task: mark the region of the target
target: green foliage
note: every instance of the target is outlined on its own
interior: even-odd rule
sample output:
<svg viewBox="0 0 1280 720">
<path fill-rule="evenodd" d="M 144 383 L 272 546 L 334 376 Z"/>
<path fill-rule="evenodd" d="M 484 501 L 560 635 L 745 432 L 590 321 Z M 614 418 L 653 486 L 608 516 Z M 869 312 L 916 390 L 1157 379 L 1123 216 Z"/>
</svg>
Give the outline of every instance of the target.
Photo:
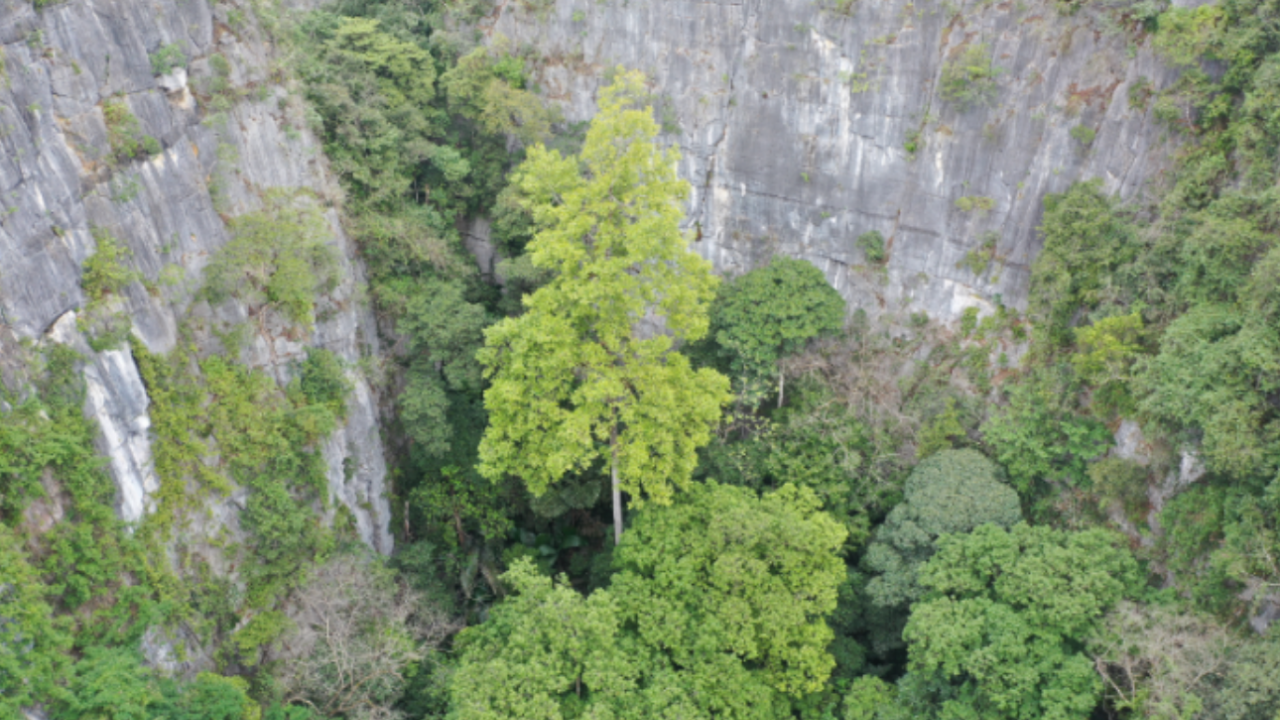
<svg viewBox="0 0 1280 720">
<path fill-rule="evenodd" d="M 1275 412 L 1265 398 L 1277 380 L 1273 351 L 1277 338 L 1251 323 L 1234 308 L 1220 305 L 1205 305 L 1194 308 L 1169 325 L 1161 339 L 1159 352 L 1139 379 L 1142 411 L 1172 427 L 1196 426 L 1202 430 L 1204 455 L 1214 469 L 1240 479 L 1266 472 L 1275 465 L 1272 430 Z"/>
<path fill-rule="evenodd" d="M 1091 145 L 1096 136 L 1096 130 L 1085 125 L 1078 125 L 1072 127 L 1069 132 L 1070 136 L 1082 145 L 1087 147 Z"/>
<path fill-rule="evenodd" d="M 329 232 L 327 224 L 317 208 L 305 199 L 275 195 L 269 197 L 267 209 L 237 217 L 232 223 L 234 239 L 218 251 L 207 267 L 205 292 L 210 302 L 217 303 L 233 296 L 253 308 L 254 314 L 267 309 L 278 313 L 291 322 L 309 327 L 314 324 L 316 298 L 333 290 L 340 279 L 337 252 L 328 244 Z"/>
<path fill-rule="evenodd" d="M 526 75 L 523 59 L 509 54 L 504 42 L 494 46 L 480 46 L 458 59 L 457 64 L 441 76 L 440 83 L 448 99 L 449 109 L 476 123 L 480 131 L 494 135 L 513 136 L 527 144 L 545 140 L 549 135 L 553 114 L 537 97 L 525 91 Z"/>
<path fill-rule="evenodd" d="M 1225 14 L 1221 8 L 1213 5 L 1206 5 L 1193 8 L 1170 8 L 1159 17 L 1159 29 L 1155 37 L 1155 47 L 1161 55 L 1175 66 L 1188 67 L 1197 65 L 1202 57 L 1214 58 L 1220 41 L 1219 26 L 1226 21 Z"/>
<path fill-rule="evenodd" d="M 161 46 L 156 52 L 149 54 L 153 75 L 159 76 L 168 74 L 178 67 L 185 67 L 188 60 L 179 43 L 172 43 Z"/>
<path fill-rule="evenodd" d="M 527 560 L 517 561 L 503 579 L 514 591 L 484 623 L 461 632 L 456 643 L 461 660 L 449 683 L 453 714 L 460 718 L 677 717 L 715 717 L 764 720 L 791 717 L 785 695 L 820 688 L 832 664 L 825 647 L 832 634 L 821 618 L 834 607 L 836 586 L 845 572 L 835 552 L 843 540 L 840 526 L 817 510 L 818 502 L 810 492 L 789 487 L 760 499 L 753 491 L 711 484 L 696 486 L 671 507 L 652 507 L 643 512 L 616 555 L 617 571 L 610 588 L 596 590 L 586 599 L 564 584 L 539 575 Z"/>
<path fill-rule="evenodd" d="M 607 457 L 621 477 L 621 489 L 638 501 L 670 502 L 674 490 L 685 485 L 696 461 L 695 450 L 707 442 L 727 395 L 727 380 L 711 369 L 694 371 L 682 355 L 672 350 L 675 340 L 696 340 L 707 331 L 706 307 L 716 284 L 706 262 L 687 250 L 678 229 L 681 201 L 688 187 L 674 175 L 675 150 L 660 152 L 654 143 L 657 129 L 650 112 L 630 108 L 643 91 L 642 76 L 627 72 L 601 94 L 601 112 L 592 123 L 580 160 L 535 146 L 516 177 L 529 200 L 539 232 L 529 246 L 534 265 L 556 271 L 554 278 L 525 299 L 526 314 L 501 321 L 486 330 L 486 347 L 477 355 L 492 382 L 484 397 L 491 423 L 480 445 L 481 473 L 496 479 L 509 473 L 520 476 L 536 496 L 564 477 Z M 669 333 L 647 338 L 636 336 L 635 325 L 651 310 L 662 318 Z"/>
<path fill-rule="evenodd" d="M 1065 345 L 1071 340 L 1070 327 L 1080 307 L 1090 308 L 1105 302 L 1111 292 L 1111 275 L 1116 268 L 1135 257 L 1133 230 L 1114 200 L 1102 194 L 1099 181 L 1075 184 L 1065 193 L 1045 196 L 1045 214 L 1040 228 L 1045 238 L 1044 247 L 1032 270 L 1029 314 L 1036 323 L 1036 330 L 1053 346 Z"/>
<path fill-rule="evenodd" d="M 939 81 L 939 94 L 943 100 L 955 105 L 962 112 L 988 103 L 994 99 L 997 90 L 995 80 L 1000 71 L 992 65 L 990 49 L 984 44 L 970 45 L 961 53 L 944 64 Z"/>
<path fill-rule="evenodd" d="M 871 429 L 846 406 L 838 402 L 829 389 L 807 380 L 802 380 L 793 387 L 789 404 L 767 421 L 762 422 L 746 437 L 736 441 L 717 440 L 707 448 L 699 474 L 727 484 L 742 485 L 758 490 L 776 489 L 790 483 L 810 489 L 823 501 L 823 508 L 847 528 L 847 548 L 858 549 L 870 535 L 871 518 L 897 499 L 895 491 L 876 485 L 868 461 L 875 452 Z"/>
<path fill-rule="evenodd" d="M 929 591 L 914 607 L 903 636 L 908 643 L 911 673 L 937 676 L 959 691 L 979 717 L 1073 719 L 1088 717 L 1101 695 L 1101 683 L 1081 645 L 1105 612 L 1137 587 L 1138 567 L 1126 550 L 1116 549 L 1112 535 L 1100 530 L 1071 533 L 1020 524 L 1007 531 L 995 525 L 983 525 L 970 534 L 940 538 L 936 555 L 921 568 L 918 579 Z M 956 717 L 960 709 L 956 700 L 941 699 L 939 717 Z"/>
<path fill-rule="evenodd" d="M 1111 503 L 1117 503 L 1129 518 L 1140 521 L 1147 502 L 1147 482 L 1148 470 L 1137 462 L 1123 458 L 1108 457 L 1089 464 L 1088 473 L 1095 494 L 1099 500 L 1100 510 L 1105 511 Z"/>
<path fill-rule="evenodd" d="M 995 207 L 995 202 L 993 198 L 982 196 L 962 196 L 956 200 L 954 204 L 956 208 L 966 213 L 975 212 L 981 216 Z"/>
<path fill-rule="evenodd" d="M 292 626 L 287 616 L 279 611 L 265 611 L 257 614 L 235 632 L 232 639 L 238 652 L 241 662 L 247 666 L 257 665 L 259 653 L 276 640 Z"/>
<path fill-rule="evenodd" d="M 77 662 L 59 716 L 74 720 L 149 720 L 152 716 L 149 708 L 160 698 L 159 691 L 152 682 L 147 669 L 135 651 L 92 647 L 87 650 L 84 658 Z"/>
<path fill-rule="evenodd" d="M 503 487 L 488 481 L 473 470 L 450 465 L 443 467 L 411 492 L 410 500 L 417 509 L 421 511 L 429 524 L 448 527 L 452 529 L 445 537 L 463 547 L 468 546 L 468 526 L 474 525 L 485 538 L 502 538 L 512 526 L 506 512 L 508 505 Z M 591 507 L 599 496 L 596 492 L 584 506 Z"/>
<path fill-rule="evenodd" d="M 128 284 L 136 279 L 136 273 L 125 267 L 122 261 L 132 254 L 127 247 L 122 247 L 108 231 L 98 228 L 92 233 L 96 243 L 95 252 L 86 259 L 83 266 L 81 285 L 92 304 L 104 302 L 108 296 L 117 294 Z"/>
<path fill-rule="evenodd" d="M 352 388 L 351 382 L 347 378 L 345 365 L 341 359 L 331 351 L 325 349 L 309 348 L 306 359 L 300 365 L 298 377 L 298 388 L 308 404 L 328 407 L 335 417 L 340 419 L 346 416 L 346 399 Z"/>
<path fill-rule="evenodd" d="M 245 370 L 215 356 L 200 363 L 209 396 L 215 400 L 206 408 L 208 428 L 223 455 L 225 471 L 235 483 L 250 490 L 240 521 L 254 536 L 246 549 L 256 560 L 241 570 L 248 583 L 246 599 L 250 607 L 263 607 L 302 580 L 310 563 L 329 549 L 331 541 L 312 505 L 327 499 L 325 465 L 316 444 L 335 429 L 338 420 L 330 408 L 322 404 L 296 404 L 284 396 L 271 378 L 260 371 Z"/>
<path fill-rule="evenodd" d="M 881 264 L 888 260 L 884 237 L 879 231 L 872 230 L 860 234 L 855 241 L 855 246 L 862 251 L 868 263 Z"/>
<path fill-rule="evenodd" d="M 954 398 L 946 398 L 944 410 L 922 427 L 917 439 L 916 457 L 920 459 L 926 458 L 941 450 L 946 450 L 954 447 L 957 439 L 962 440 L 967 436 L 966 429 L 960 420 L 960 414 L 956 406 Z"/>
<path fill-rule="evenodd" d="M 957 267 L 967 268 L 977 276 L 982 276 L 995 261 L 1004 262 L 998 258 L 996 250 L 1000 237 L 998 233 L 994 231 L 984 232 L 980 237 L 981 243 L 977 249 L 966 252 L 965 256 L 957 263 Z"/>
<path fill-rule="evenodd" d="M 967 532 L 988 523 L 1007 528 L 1023 520 L 1017 494 L 1000 478 L 998 468 L 977 451 L 967 450 L 942 450 L 916 465 L 905 485 L 903 501 L 891 511 L 867 550 L 863 564 L 875 574 L 867 585 L 867 592 L 873 603 L 882 607 L 904 608 L 924 595 L 916 577 L 920 566 L 932 556 L 940 536 Z"/>
<path fill-rule="evenodd" d="M 451 149 L 432 142 L 444 120 L 435 106 L 436 65 L 428 50 L 382 31 L 377 19 L 346 17 L 321 12 L 309 14 L 300 29 L 310 40 L 304 43 L 312 55 L 300 68 L 309 99 L 324 121 L 325 150 L 335 171 L 340 175 L 356 200 L 375 206 L 393 204 L 409 191 L 420 172 L 417 167 L 430 163 L 440 173 L 456 182 L 471 170 Z"/>
<path fill-rule="evenodd" d="M 115 514 L 116 487 L 95 450 L 98 429 L 84 414 L 85 387 L 80 373 L 78 353 L 64 346 L 54 345 L 40 353 L 33 375 L 35 386 L 26 400 L 0 416 L 0 520 L 11 526 L 20 524 L 27 503 L 45 494 L 45 483 L 58 492 L 63 519 L 41 535 L 25 537 L 24 549 L 29 551 L 31 565 L 45 583 L 45 598 L 55 612 L 64 617 L 77 645 L 136 640 L 148 623 L 159 622 L 175 608 L 177 598 L 160 596 L 172 590 L 166 570 L 149 562 L 146 545 Z M 57 667 L 52 658 L 39 656 L 57 643 L 44 624 L 38 623 L 30 629 L 39 636 L 30 661 Z M 19 586 L 14 597 L 21 613 L 31 607 L 29 589 Z M 26 575 L 20 564 L 12 566 L 19 580 Z"/>
<path fill-rule="evenodd" d="M 148 155 L 158 153 L 159 147 L 155 140 L 142 134 L 141 126 L 137 118 L 130 110 L 124 99 L 103 100 L 102 109 L 112 161 L 116 163 L 123 163 L 131 160 L 144 158 Z"/>
<path fill-rule="evenodd" d="M 1114 413 L 1126 414 L 1135 409 L 1131 391 L 1132 367 L 1144 355 L 1141 343 L 1144 326 L 1141 315 L 1136 311 L 1130 314 L 1100 319 L 1090 326 L 1075 328 L 1077 350 L 1070 359 L 1078 378 L 1094 388 L 1092 400 L 1096 414 L 1104 418 Z"/>
<path fill-rule="evenodd" d="M 67 670 L 66 652 L 69 648 L 70 640 L 60 623 L 53 620 L 53 611 L 44 598 L 46 589 L 37 572 L 27 561 L 18 538 L 4 524 L 0 524 L 0 567 L 4 567 L 4 579 L 0 589 L 0 618 L 5 619 L 0 626 L 0 715 L 19 717 L 21 709 L 44 699 L 56 696 L 59 684 Z"/>
<path fill-rule="evenodd" d="M 825 649 L 833 634 L 822 618 L 836 607 L 836 589 L 844 578 L 844 569 L 836 553 L 844 542 L 845 530 L 821 510 L 817 497 L 807 489 L 786 486 L 761 498 L 748 489 L 709 483 L 692 487 L 682 501 L 667 509 L 652 509 L 642 514 L 615 553 L 617 571 L 611 586 L 624 620 L 635 624 L 640 638 L 649 646 L 664 650 L 673 664 L 714 687 L 718 682 L 749 683 L 755 674 L 770 687 L 786 694 L 820 690 L 835 663 Z"/>
<path fill-rule="evenodd" d="M 514 594 L 491 612 L 488 622 L 462 631 L 455 642 L 461 659 L 449 685 L 454 717 L 464 720 L 508 717 L 535 720 L 574 717 L 584 713 L 589 716 L 644 717 L 637 687 L 643 657 L 620 631 L 620 615 L 617 603 L 608 590 L 597 591 L 586 599 L 571 588 L 538 574 L 527 561 L 516 563 L 503 578 Z"/>
<path fill-rule="evenodd" d="M 162 697 L 152 707 L 150 717 L 168 720 L 256 720 L 261 717 L 261 708 L 248 694 L 249 684 L 244 678 L 223 676 L 208 672 L 200 672 L 193 681 L 187 683 L 171 682 L 161 682 Z"/>
<path fill-rule="evenodd" d="M 801 350 L 808 341 L 821 336 L 835 334 L 844 327 L 845 301 L 828 283 L 820 269 L 805 261 L 775 256 L 766 266 L 752 271 L 724 285 L 711 308 L 711 333 L 728 365 L 737 396 L 748 406 L 757 405 L 782 375 L 777 363 L 785 356 Z"/>
<path fill-rule="evenodd" d="M 897 689 L 878 677 L 864 675 L 854 681 L 844 700 L 844 720 L 906 720 L 911 717 L 908 710 L 897 702 Z"/>
<path fill-rule="evenodd" d="M 1075 391 L 1074 378 L 1054 369 L 1036 370 L 1009 391 L 1009 404 L 996 410 L 982 428 L 985 439 L 994 451 L 994 456 L 1008 472 L 1012 483 L 1026 500 L 1041 498 L 1047 489 L 1043 483 L 1065 483 L 1069 486 L 1081 486 L 1087 481 L 1086 462 L 1098 456 L 1112 444 L 1112 438 L 1106 427 L 1096 420 L 1075 415 L 1070 409 L 1069 400 Z"/>
</svg>

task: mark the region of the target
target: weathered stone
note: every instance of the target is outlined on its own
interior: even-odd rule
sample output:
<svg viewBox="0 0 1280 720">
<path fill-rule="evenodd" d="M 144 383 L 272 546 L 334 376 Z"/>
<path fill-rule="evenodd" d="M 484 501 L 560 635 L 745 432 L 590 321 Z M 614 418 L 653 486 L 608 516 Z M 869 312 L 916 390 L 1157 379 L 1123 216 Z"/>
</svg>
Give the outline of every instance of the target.
<svg viewBox="0 0 1280 720">
<path fill-rule="evenodd" d="M 229 31 L 228 6 L 170 0 L 141 4 L 124 0 L 85 0 L 54 4 L 36 13 L 29 4 L 10 4 L 0 14 L 0 44 L 8 78 L 0 82 L 0 326 L 20 338 L 49 337 L 74 346 L 86 356 L 87 411 L 101 426 L 100 444 L 117 485 L 120 517 L 134 522 L 148 510 L 158 482 L 150 456 L 148 396 L 129 351 L 122 349 L 93 353 L 75 329 L 75 312 L 86 302 L 80 284 L 82 262 L 96 250 L 95 234 L 108 234 L 130 253 L 123 262 L 143 279 L 124 288 L 112 301 L 131 321 L 133 333 L 154 353 L 172 350 L 210 258 L 232 238 L 225 219 L 261 208 L 263 193 L 272 189 L 303 190 L 320 201 L 340 196 L 315 139 L 279 100 L 283 91 L 267 84 L 273 45 L 253 21 Z M 326 210 L 342 266 L 340 287 L 319 302 L 324 317 L 309 334 L 273 325 L 251 339 L 244 360 L 285 382 L 309 347 L 326 347 L 354 365 L 363 354 L 378 352 L 372 314 L 358 302 L 364 280 L 352 245 L 342 232 L 335 211 Z M 385 469 L 373 392 L 357 373 L 348 421 L 324 446 L 332 495 L 352 511 L 364 541 L 382 552 L 390 552 L 389 509 L 384 494 Z M 139 136 L 155 138 L 160 151 L 151 157 L 117 158 L 109 144 L 103 103 L 121 102 L 137 120 Z M 195 99 L 207 94 L 213 54 L 226 58 L 232 86 L 266 83 L 266 93 L 238 100 L 227 114 L 213 118 Z M 189 59 L 188 66 L 155 78 L 148 55 L 175 43 Z M 211 499 L 211 521 L 192 524 L 212 534 L 237 526 L 234 501 Z M 248 317 L 243 306 L 216 309 L 239 321 Z M 199 536 L 183 540 L 199 546 Z"/>
<path fill-rule="evenodd" d="M 1102 178 L 1106 190 L 1133 197 L 1162 166 L 1168 150 L 1150 112 L 1128 106 L 1126 92 L 1131 83 L 1148 76 L 1159 90 L 1174 77 L 1143 43 L 1130 58 L 1132 39 L 1084 9 L 1071 18 L 1060 14 L 1051 2 L 923 4 L 901 0 L 851 3 L 849 16 L 835 11 L 833 3 L 800 0 L 685 0 L 599 3 L 594 0 L 560 0 L 542 21 L 518 3 L 502 3 L 486 28 L 491 38 L 504 36 L 546 59 L 536 70 L 537 82 L 573 122 L 590 119 L 605 71 L 617 65 L 644 70 L 650 78 L 656 114 L 684 155 L 679 171 L 693 185 L 688 221 L 695 249 L 725 274 L 742 273 L 777 253 L 809 259 L 852 304 L 877 315 L 923 310 L 940 321 L 953 321 L 969 306 L 986 312 L 998 301 L 1020 309 L 1026 304 L 1030 264 L 1040 247 L 1041 198 L 1080 179 Z M 965 48 L 986 43 L 1000 72 L 993 102 L 964 112 L 938 92 L 942 68 Z M 854 240 L 871 229 L 886 237 L 889 256 L 886 268 L 869 267 Z M 993 260 L 981 276 L 958 265 L 970 252 L 981 252 L 991 237 Z M 980 197 L 990 208 L 965 211 L 956 206 L 962 197 Z M 1069 133 L 1078 124 L 1097 131 L 1087 147 Z"/>
</svg>

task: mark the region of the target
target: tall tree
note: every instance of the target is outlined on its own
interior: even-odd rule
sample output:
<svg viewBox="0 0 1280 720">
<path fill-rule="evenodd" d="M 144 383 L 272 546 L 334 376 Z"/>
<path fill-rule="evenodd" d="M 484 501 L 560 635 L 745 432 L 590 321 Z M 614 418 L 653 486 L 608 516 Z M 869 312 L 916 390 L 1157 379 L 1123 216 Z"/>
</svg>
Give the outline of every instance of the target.
<svg viewBox="0 0 1280 720">
<path fill-rule="evenodd" d="M 616 554 L 614 583 L 585 598 L 566 583 L 539 574 L 527 559 L 516 562 L 504 578 L 513 593 L 493 608 L 487 622 L 463 630 L 457 638 L 458 664 L 449 682 L 451 717 L 460 720 L 599 718 L 626 720 L 669 718 L 733 720 L 791 720 L 792 702 L 823 687 L 833 663 L 827 649 L 832 635 L 823 618 L 833 609 L 844 568 L 838 553 L 845 531 L 820 508 L 811 490 L 789 486 L 759 497 L 753 490 L 711 483 L 695 485 L 669 508 L 651 508 L 640 514 Z"/>
<path fill-rule="evenodd" d="M 658 130 L 651 108 L 638 106 L 644 92 L 642 73 L 620 72 L 615 82 L 601 92 L 600 111 L 588 130 L 581 156 L 567 158 L 540 145 L 532 149 L 514 178 L 526 195 L 538 232 L 528 246 L 533 265 L 554 272 L 552 280 L 525 299 L 526 313 L 489 327 L 479 358 L 492 384 L 484 395 L 491 422 L 480 445 L 481 473 L 494 480 L 508 473 L 521 477 L 536 496 L 569 473 L 585 470 L 596 461 L 607 460 L 611 471 L 615 538 L 619 541 L 623 527 L 621 493 L 663 504 L 669 503 L 675 489 L 686 486 L 696 462 L 696 449 L 706 443 L 728 397 L 728 379 L 711 369 L 693 370 L 685 357 L 674 350 L 676 342 L 697 340 L 708 331 L 707 307 L 717 283 L 708 263 L 689 251 L 678 226 L 688 185 L 676 177 L 677 150 L 660 150 L 655 143 Z M 644 331 L 654 317 L 660 320 L 663 331 Z"/>
</svg>

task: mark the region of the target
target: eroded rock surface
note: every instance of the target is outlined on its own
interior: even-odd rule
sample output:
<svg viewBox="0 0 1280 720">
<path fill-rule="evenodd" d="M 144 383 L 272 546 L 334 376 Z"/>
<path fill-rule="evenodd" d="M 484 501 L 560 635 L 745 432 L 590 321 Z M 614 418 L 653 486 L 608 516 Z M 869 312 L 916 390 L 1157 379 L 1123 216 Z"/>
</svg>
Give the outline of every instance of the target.
<svg viewBox="0 0 1280 720">
<path fill-rule="evenodd" d="M 300 106 L 268 78 L 274 59 L 271 41 L 247 11 L 232 18 L 236 5 L 184 0 L 75 0 L 35 11 L 30 3 L 0 0 L 0 40 L 5 70 L 0 75 L 0 322 L 18 337 L 36 339 L 86 305 L 80 269 L 105 233 L 129 251 L 124 264 L 138 275 L 112 303 L 130 319 L 132 331 L 153 353 L 173 350 L 208 261 L 230 238 L 227 220 L 262 207 L 263 195 L 274 189 L 303 190 L 321 207 L 335 192 L 317 142 L 303 126 Z M 150 508 L 158 482 L 150 459 L 148 398 L 131 354 L 126 348 L 87 354 L 88 411 L 99 420 L 123 519 L 135 520 Z M 261 325 L 241 358 L 284 381 L 309 347 L 326 347 L 351 363 L 378 350 L 372 319 L 359 301 L 363 278 L 353 249 L 330 209 L 331 242 L 341 259 L 341 284 L 321 301 L 315 330 L 303 333 Z M 324 446 L 331 494 L 351 511 L 364 542 L 384 553 L 391 551 L 390 513 L 384 490 L 386 471 L 373 390 L 354 370 L 348 420 Z M 137 134 L 155 139 L 154 151 L 123 159 L 112 149 L 104 108 L 121 103 L 137 121 Z M 150 57 L 167 45 L 177 45 L 190 62 L 156 76 Z M 235 524 L 233 501 L 219 501 L 209 530 Z M 226 79 L 226 105 L 217 108 L 210 80 L 220 74 Z M 234 302 L 211 311 L 244 320 L 250 310 Z M 196 342 L 211 341 L 197 332 Z"/>
<path fill-rule="evenodd" d="M 1146 77 L 1157 91 L 1174 77 L 1147 48 L 1102 15 L 1061 16 L 1053 2 L 947 3 L 855 0 L 843 14 L 832 0 L 669 0 L 661 2 L 560 0 L 540 19 L 519 2 L 503 2 L 485 26 L 492 42 L 503 36 L 545 58 L 536 80 L 574 122 L 589 119 L 606 69 L 619 65 L 644 70 L 651 79 L 657 116 L 684 154 L 679 171 L 693 186 L 689 222 L 697 250 L 725 274 L 745 272 L 778 252 L 816 263 L 848 300 L 876 315 L 924 311 L 937 320 L 953 321 L 968 307 L 1025 306 L 1044 193 L 1062 191 L 1077 179 L 1102 178 L 1105 189 L 1131 198 L 1161 169 L 1168 153 L 1163 132 L 1144 109 L 1129 106 L 1128 90 Z M 939 88 L 943 67 L 972 47 L 985 45 L 999 72 L 992 101 L 966 110 L 944 99 Z M 889 253 L 886 265 L 871 264 L 854 240 L 871 229 L 883 233 Z M 982 272 L 961 264 L 971 252 L 988 259 Z"/>
</svg>

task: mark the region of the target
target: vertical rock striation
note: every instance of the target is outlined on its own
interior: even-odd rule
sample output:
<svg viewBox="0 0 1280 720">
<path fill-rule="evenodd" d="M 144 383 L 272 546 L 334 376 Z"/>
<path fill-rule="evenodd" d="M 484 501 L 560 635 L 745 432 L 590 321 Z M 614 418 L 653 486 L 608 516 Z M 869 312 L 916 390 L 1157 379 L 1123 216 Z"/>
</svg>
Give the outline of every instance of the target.
<svg viewBox="0 0 1280 720">
<path fill-rule="evenodd" d="M 1107 190 L 1132 198 L 1165 164 L 1164 134 L 1147 110 L 1129 106 L 1128 90 L 1147 77 L 1157 90 L 1173 78 L 1143 43 L 1102 14 L 1061 15 L 1052 1 L 925 3 L 854 0 L 841 12 L 834 0 L 559 0 L 541 19 L 520 2 L 503 2 L 484 27 L 491 39 L 504 36 L 546 58 L 536 78 L 545 92 L 563 105 L 567 119 L 580 122 L 594 114 L 594 94 L 608 68 L 619 64 L 649 73 L 658 119 L 683 151 L 681 173 L 694 187 L 689 216 L 695 248 L 725 274 L 745 272 L 777 252 L 814 261 L 852 304 L 876 315 L 924 311 L 936 319 L 955 320 L 966 307 L 988 308 L 998 300 L 1017 309 L 1025 306 L 1044 193 L 1061 191 L 1078 179 L 1101 178 Z M 939 86 L 944 67 L 973 47 L 984 47 L 998 72 L 991 101 L 966 109 L 944 98 Z M 868 261 L 855 239 L 871 229 L 883 234 L 889 255 L 884 265 Z"/>
<path fill-rule="evenodd" d="M 166 353 L 177 345 L 182 319 L 191 311 L 206 263 L 230 238 L 226 220 L 261 207 L 263 194 L 273 189 L 303 190 L 320 204 L 337 193 L 316 140 L 305 130 L 300 107 L 271 77 L 275 49 L 250 10 L 226 2 L 213 7 L 202 0 L 73 0 L 36 11 L 28 1 L 0 0 L 0 47 L 4 61 L 0 79 L 0 324 L 19 337 L 36 339 L 70 319 L 71 329 L 55 333 L 57 341 L 76 343 L 73 312 L 85 308 L 80 266 L 96 249 L 95 233 L 107 233 L 129 252 L 124 264 L 138 275 L 111 303 L 128 317 L 133 333 L 153 352 Z M 119 488 L 118 509 L 124 519 L 135 520 L 150 507 L 149 495 L 158 487 L 150 457 L 146 392 L 131 354 L 126 349 L 90 353 L 84 370 L 88 388 L 87 410 L 100 421 L 102 447 Z M 330 209 L 326 215 L 342 265 L 340 286 L 319 301 L 317 327 L 301 335 L 268 325 L 252 337 L 242 359 L 284 381 L 309 347 L 325 347 L 351 363 L 378 351 L 372 317 L 360 302 L 363 280 L 353 247 Z M 373 390 L 354 370 L 348 420 L 323 447 L 331 493 L 352 512 L 363 541 L 382 552 L 391 552 L 390 509 L 383 490 L 386 471 Z M 114 149 L 107 115 L 121 105 L 136 119 L 136 137 L 155 138 L 130 158 Z M 153 68 L 152 54 L 175 44 L 189 60 L 185 68 Z M 208 83 L 218 76 L 236 91 L 222 108 L 210 107 Z M 231 302 L 212 311 L 247 319 L 247 307 Z"/>
</svg>

